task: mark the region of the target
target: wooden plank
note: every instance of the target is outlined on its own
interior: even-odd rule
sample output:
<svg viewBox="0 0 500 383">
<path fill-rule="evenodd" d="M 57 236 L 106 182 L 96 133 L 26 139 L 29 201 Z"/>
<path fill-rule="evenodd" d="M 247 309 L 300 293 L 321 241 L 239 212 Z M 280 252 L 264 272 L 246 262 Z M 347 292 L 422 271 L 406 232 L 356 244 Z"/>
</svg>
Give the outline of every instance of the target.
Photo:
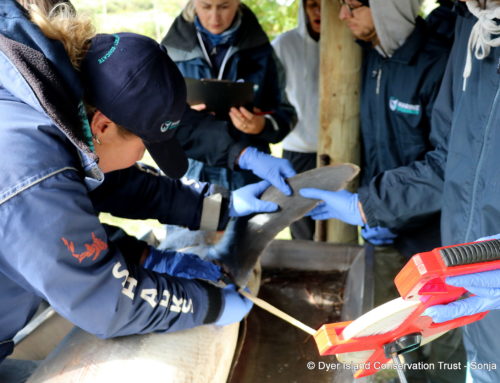
<svg viewBox="0 0 500 383">
<path fill-rule="evenodd" d="M 336 0 L 322 0 L 322 15 L 320 49 L 320 128 L 318 152 L 319 157 L 327 155 L 331 164 L 346 162 L 359 164 L 359 109 L 361 58 L 361 51 L 347 27 L 338 18 L 340 3 Z M 326 237 L 327 241 L 337 243 L 357 243 L 357 228 L 341 223 L 336 220 L 332 220 L 327 223 Z"/>
</svg>

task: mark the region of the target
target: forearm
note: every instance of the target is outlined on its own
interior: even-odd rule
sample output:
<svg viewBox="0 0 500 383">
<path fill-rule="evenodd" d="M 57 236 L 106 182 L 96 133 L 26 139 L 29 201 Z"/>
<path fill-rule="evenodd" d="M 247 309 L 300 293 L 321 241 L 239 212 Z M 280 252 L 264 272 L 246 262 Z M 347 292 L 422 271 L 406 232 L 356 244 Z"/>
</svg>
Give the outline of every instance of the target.
<svg viewBox="0 0 500 383">
<path fill-rule="evenodd" d="M 188 184 L 149 172 L 135 166 L 124 170 L 108 173 L 104 182 L 100 187 L 90 193 L 91 199 L 96 210 L 100 212 L 107 212 L 119 217 L 134 219 L 156 219 L 163 223 L 167 223 L 187 227 L 191 229 L 199 229 L 201 224 L 206 229 L 210 229 L 203 223 L 210 222 L 212 230 L 224 228 L 227 211 L 228 197 L 226 190 L 206 183 L 199 183 L 195 182 Z M 218 214 L 219 222 L 208 219 L 215 210 Z M 214 200 L 214 194 L 220 194 L 221 198 Z"/>
<path fill-rule="evenodd" d="M 296 116 L 294 110 L 284 109 L 286 110 L 278 110 L 266 116 L 265 126 L 262 132 L 255 137 L 260 140 L 267 143 L 278 143 L 284 139 L 288 135 L 295 125 L 297 121 Z"/>
<path fill-rule="evenodd" d="M 221 291 L 203 282 L 186 280 L 146 271 L 135 262 L 127 260 L 118 247 L 110 241 L 94 213 L 86 188 L 77 175 L 67 172 L 44 180 L 42 188 L 23 193 L 20 198 L 32 207 L 14 220 L 22 227 L 30 227 L 43 221 L 43 225 L 51 230 L 42 230 L 30 240 L 29 247 L 24 243 L 15 240 L 17 233 L 13 230 L 5 233 L 5 239 L 10 245 L 9 252 L 18 256 L 4 258 L 14 281 L 20 281 L 46 300 L 60 313 L 82 329 L 103 337 L 160 331 L 173 331 L 213 322 L 221 311 Z M 33 201 L 45 201 L 45 203 L 33 203 Z M 19 259 L 30 260 L 21 263 Z"/>
<path fill-rule="evenodd" d="M 438 212 L 441 208 L 443 181 L 444 174 L 442 168 L 445 165 L 441 162 L 435 163 L 436 159 L 429 156 L 423 161 L 415 162 L 408 166 L 384 172 L 373 179 L 368 186 L 359 189 L 359 198 L 368 225 L 372 227 L 379 226 L 394 228 L 417 224 L 432 214 Z"/>
</svg>

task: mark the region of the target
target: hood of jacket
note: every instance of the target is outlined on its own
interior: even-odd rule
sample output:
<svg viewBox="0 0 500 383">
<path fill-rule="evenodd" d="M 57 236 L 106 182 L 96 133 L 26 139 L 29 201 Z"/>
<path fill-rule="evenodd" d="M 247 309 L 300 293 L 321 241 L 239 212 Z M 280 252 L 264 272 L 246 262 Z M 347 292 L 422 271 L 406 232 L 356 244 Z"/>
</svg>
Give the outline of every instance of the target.
<svg viewBox="0 0 500 383">
<path fill-rule="evenodd" d="M 90 177 L 99 179 L 103 176 L 96 166 L 97 157 L 93 150 L 90 134 L 90 128 L 83 110 L 82 96 L 83 92 L 78 77 L 71 64 L 61 43 L 57 41 L 46 38 L 37 26 L 29 21 L 25 11 L 13 0 L 6 0 L 0 4 L 0 28 L 3 32 L 0 36 L 0 47 L 1 59 L 0 83 L 3 88 L 15 97 L 50 119 L 53 123 L 71 142 L 78 149 L 82 166 Z"/>
<path fill-rule="evenodd" d="M 403 44 L 414 28 L 422 0 L 370 0 L 370 6 L 375 27 L 380 43 L 380 48 L 379 53 L 387 57 L 391 57 L 394 51 L 398 49 Z"/>
<path fill-rule="evenodd" d="M 286 80 L 286 91 L 287 97 L 296 110 L 298 117 L 298 121 L 294 129 L 283 139 L 283 148 L 290 151 L 305 153 L 311 153 L 317 150 L 319 122 L 319 41 L 314 40 L 309 34 L 306 24 L 306 16 L 302 0 L 298 8 L 298 23 L 297 27 L 278 36 L 272 43 L 273 47 L 285 70 Z"/>
<path fill-rule="evenodd" d="M 183 61 L 202 56 L 202 52 L 199 46 L 196 30 L 194 23 L 186 21 L 181 15 L 177 16 L 167 34 L 162 41 L 161 44 L 167 47 L 169 56 L 175 61 Z M 246 5 L 241 4 L 240 8 L 241 16 L 241 23 L 236 40 L 235 47 L 239 50 L 251 49 L 269 43 L 269 39 L 259 23 L 254 13 Z"/>
</svg>

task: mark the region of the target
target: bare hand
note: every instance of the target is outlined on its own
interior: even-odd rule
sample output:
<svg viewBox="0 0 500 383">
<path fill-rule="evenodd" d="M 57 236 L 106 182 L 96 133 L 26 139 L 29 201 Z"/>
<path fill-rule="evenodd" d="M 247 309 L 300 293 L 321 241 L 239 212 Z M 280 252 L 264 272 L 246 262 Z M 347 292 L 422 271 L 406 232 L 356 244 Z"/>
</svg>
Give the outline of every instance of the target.
<svg viewBox="0 0 500 383">
<path fill-rule="evenodd" d="M 194 110 L 201 111 L 206 109 L 206 104 L 197 104 L 189 106 Z"/>
<path fill-rule="evenodd" d="M 243 107 L 236 108 L 232 107 L 230 110 L 229 115 L 233 124 L 235 128 L 247 134 L 257 134 L 261 133 L 265 126 L 265 120 L 264 116 L 255 114 L 254 113 L 260 113 L 260 110 L 257 108 L 253 108 L 253 113 L 249 111 Z"/>
</svg>

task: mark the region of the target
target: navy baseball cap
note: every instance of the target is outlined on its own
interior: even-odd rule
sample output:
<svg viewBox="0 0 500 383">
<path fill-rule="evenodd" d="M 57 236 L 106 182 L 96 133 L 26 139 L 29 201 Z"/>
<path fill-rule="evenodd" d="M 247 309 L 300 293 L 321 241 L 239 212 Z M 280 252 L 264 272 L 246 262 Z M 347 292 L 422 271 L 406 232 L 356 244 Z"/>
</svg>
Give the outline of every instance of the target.
<svg viewBox="0 0 500 383">
<path fill-rule="evenodd" d="M 187 157 L 174 135 L 186 106 L 186 88 L 184 79 L 174 62 L 170 59 L 165 49 L 151 38 L 133 33 L 118 33 L 116 34 L 97 34 L 90 42 L 90 48 L 81 64 L 81 70 L 86 102 L 95 107 L 111 120 L 142 139 L 147 149 L 162 171 L 171 178 L 181 178 L 187 170 Z"/>
</svg>

